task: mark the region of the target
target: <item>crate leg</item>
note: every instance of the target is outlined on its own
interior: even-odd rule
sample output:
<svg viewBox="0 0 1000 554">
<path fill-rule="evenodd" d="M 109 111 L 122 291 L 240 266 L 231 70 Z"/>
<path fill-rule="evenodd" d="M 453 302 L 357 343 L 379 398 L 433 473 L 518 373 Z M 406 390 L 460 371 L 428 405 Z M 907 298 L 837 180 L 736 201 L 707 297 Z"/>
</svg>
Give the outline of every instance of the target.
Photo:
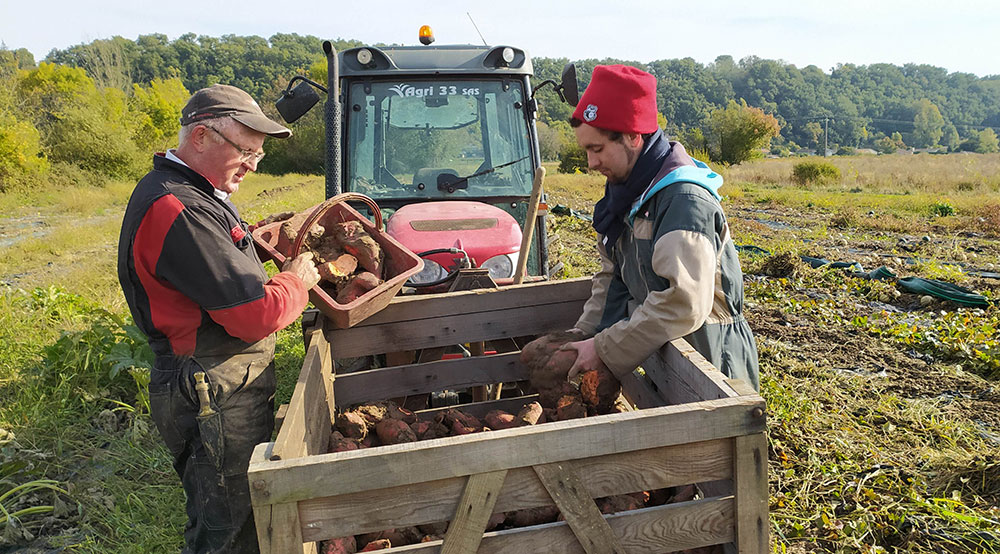
<svg viewBox="0 0 1000 554">
<path fill-rule="evenodd" d="M 493 472 L 470 475 L 462 496 L 457 506 L 456 513 L 449 526 L 441 548 L 441 554 L 455 554 L 477 552 L 507 474 L 507 469 Z"/>
<path fill-rule="evenodd" d="M 260 554 L 283 554 L 299 552 L 306 554 L 316 554 L 317 548 L 315 542 L 303 543 L 297 503 L 291 503 L 257 506 L 253 508 L 259 543 Z"/>
<path fill-rule="evenodd" d="M 736 437 L 734 444 L 734 478 L 733 483 L 736 505 L 736 542 L 739 554 L 765 554 L 768 550 L 768 491 L 767 468 L 767 443 L 763 433 Z"/>
<path fill-rule="evenodd" d="M 578 475 L 567 465 L 558 462 L 533 466 L 535 472 L 563 515 L 568 525 L 587 554 L 624 554 L 625 550 L 590 496 Z"/>
</svg>

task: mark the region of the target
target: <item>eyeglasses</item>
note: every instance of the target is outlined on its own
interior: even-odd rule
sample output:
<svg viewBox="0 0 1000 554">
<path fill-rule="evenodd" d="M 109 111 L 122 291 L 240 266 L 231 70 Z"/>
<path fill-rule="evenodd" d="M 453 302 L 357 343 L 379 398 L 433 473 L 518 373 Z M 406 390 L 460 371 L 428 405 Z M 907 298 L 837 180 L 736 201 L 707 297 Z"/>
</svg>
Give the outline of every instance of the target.
<svg viewBox="0 0 1000 554">
<path fill-rule="evenodd" d="M 249 163 L 252 161 L 258 162 L 265 156 L 265 152 L 256 152 L 242 148 L 219 131 L 211 126 L 205 125 L 205 127 L 211 130 L 220 136 L 225 141 L 239 151 L 241 155 L 240 159 L 241 163 Z"/>
</svg>

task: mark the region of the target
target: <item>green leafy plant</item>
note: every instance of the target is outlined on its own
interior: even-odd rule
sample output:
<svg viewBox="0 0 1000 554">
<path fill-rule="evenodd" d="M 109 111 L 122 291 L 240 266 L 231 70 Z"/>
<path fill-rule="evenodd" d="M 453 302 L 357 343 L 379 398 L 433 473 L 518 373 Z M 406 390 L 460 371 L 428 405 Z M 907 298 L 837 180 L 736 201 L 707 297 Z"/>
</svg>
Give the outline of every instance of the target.
<svg viewBox="0 0 1000 554">
<path fill-rule="evenodd" d="M 931 206 L 930 211 L 932 216 L 943 217 L 955 215 L 955 210 L 953 206 L 946 202 L 936 202 Z"/>
</svg>

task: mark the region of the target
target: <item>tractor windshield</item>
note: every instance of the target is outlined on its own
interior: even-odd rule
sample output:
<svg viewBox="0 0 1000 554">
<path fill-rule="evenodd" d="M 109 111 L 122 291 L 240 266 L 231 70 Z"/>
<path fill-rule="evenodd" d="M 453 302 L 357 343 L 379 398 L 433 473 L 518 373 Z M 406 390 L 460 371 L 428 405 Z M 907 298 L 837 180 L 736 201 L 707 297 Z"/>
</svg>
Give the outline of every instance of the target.
<svg viewBox="0 0 1000 554">
<path fill-rule="evenodd" d="M 348 115 L 347 136 L 348 188 L 375 198 L 432 198 L 526 196 L 530 195 L 533 166 L 522 84 L 515 80 L 435 80 L 431 81 L 358 82 L 351 84 L 345 108 Z"/>
</svg>

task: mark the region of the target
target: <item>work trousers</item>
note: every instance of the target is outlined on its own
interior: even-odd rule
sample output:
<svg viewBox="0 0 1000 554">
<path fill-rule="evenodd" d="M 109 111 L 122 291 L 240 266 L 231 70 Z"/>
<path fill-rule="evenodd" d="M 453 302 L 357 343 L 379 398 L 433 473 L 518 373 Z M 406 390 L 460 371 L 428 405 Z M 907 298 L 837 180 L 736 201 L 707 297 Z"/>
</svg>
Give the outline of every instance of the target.
<svg viewBox="0 0 1000 554">
<path fill-rule="evenodd" d="M 238 356 L 229 363 L 212 364 L 207 372 L 213 416 L 199 415 L 199 399 L 195 389 L 194 374 L 206 365 L 189 358 L 166 364 L 158 363 L 151 373 L 150 396 L 151 416 L 173 459 L 173 466 L 180 478 L 186 494 L 186 510 L 188 518 L 184 533 L 185 543 L 183 554 L 258 554 L 259 550 L 249 493 L 247 470 L 252 451 L 257 444 L 270 441 L 273 430 L 275 379 L 273 356 L 263 360 L 259 356 L 249 365 L 245 357 Z"/>
</svg>

